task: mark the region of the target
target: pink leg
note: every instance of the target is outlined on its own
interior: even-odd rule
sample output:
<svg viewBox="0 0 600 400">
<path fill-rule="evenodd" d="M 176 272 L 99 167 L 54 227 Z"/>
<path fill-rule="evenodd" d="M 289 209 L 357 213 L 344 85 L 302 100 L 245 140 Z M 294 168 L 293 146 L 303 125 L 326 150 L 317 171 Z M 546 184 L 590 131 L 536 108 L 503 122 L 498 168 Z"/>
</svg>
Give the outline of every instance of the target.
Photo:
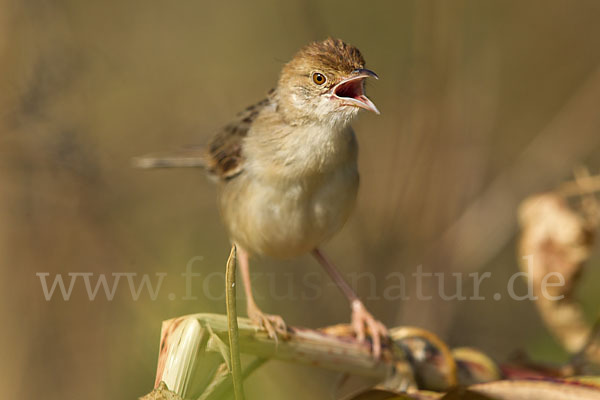
<svg viewBox="0 0 600 400">
<path fill-rule="evenodd" d="M 257 306 L 252 293 L 251 283 L 249 269 L 249 257 L 247 252 L 243 248 L 236 244 L 237 248 L 238 259 L 245 291 L 247 303 L 247 312 L 248 316 L 254 323 L 267 331 L 269 336 L 277 341 L 277 333 L 285 336 L 287 332 L 286 324 L 280 316 L 264 314 Z"/>
<path fill-rule="evenodd" d="M 312 251 L 313 255 L 344 294 L 350 303 L 352 311 L 352 326 L 359 341 L 364 341 L 366 336 L 365 327 L 367 328 L 372 339 L 373 343 L 372 347 L 374 357 L 379 358 L 381 351 L 381 337 L 386 338 L 388 335 L 387 328 L 370 314 L 353 290 L 348 284 L 333 263 L 332 264 L 318 248 Z"/>
</svg>

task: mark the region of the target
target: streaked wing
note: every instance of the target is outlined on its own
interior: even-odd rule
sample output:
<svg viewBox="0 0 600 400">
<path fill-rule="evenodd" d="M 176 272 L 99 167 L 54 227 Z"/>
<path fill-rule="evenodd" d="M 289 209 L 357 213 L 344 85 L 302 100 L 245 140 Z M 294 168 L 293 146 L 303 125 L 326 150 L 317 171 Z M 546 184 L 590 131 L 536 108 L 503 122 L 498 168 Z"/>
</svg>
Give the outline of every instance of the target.
<svg viewBox="0 0 600 400">
<path fill-rule="evenodd" d="M 134 166 L 141 168 L 167 168 L 198 167 L 205 168 L 209 174 L 219 179 L 229 179 L 240 173 L 243 169 L 243 158 L 242 143 L 254 121 L 262 109 L 271 103 L 270 97 L 247 108 L 235 117 L 237 118 L 215 134 L 207 146 L 193 146 L 170 153 L 156 154 L 151 154 L 134 159 Z M 273 91 L 268 94 L 272 95 Z"/>
<path fill-rule="evenodd" d="M 243 111 L 238 114 L 236 119 L 227 125 L 213 137 L 208 146 L 207 153 L 207 169 L 210 174 L 221 179 L 229 179 L 240 173 L 243 169 L 243 153 L 242 146 L 243 140 L 247 135 L 252 124 L 261 111 L 270 103 L 270 99 L 268 98 L 248 107 Z"/>
</svg>

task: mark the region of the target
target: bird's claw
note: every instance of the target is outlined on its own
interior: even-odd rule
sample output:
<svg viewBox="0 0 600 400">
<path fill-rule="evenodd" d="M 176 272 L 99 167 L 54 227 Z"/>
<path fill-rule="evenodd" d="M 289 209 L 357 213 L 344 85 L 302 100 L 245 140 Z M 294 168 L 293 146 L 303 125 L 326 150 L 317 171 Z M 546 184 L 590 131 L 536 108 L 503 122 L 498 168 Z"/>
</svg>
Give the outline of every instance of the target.
<svg viewBox="0 0 600 400">
<path fill-rule="evenodd" d="M 361 342 L 366 339 L 366 334 L 368 333 L 372 340 L 372 348 L 373 356 L 378 359 L 381 355 L 382 343 L 382 338 L 385 339 L 388 337 L 388 330 L 382 323 L 374 318 L 373 315 L 368 312 L 362 302 L 358 300 L 352 301 L 352 329 L 354 330 L 357 340 Z"/>
<path fill-rule="evenodd" d="M 277 315 L 272 315 L 263 313 L 259 308 L 255 306 L 253 307 L 249 307 L 248 312 L 248 316 L 253 323 L 259 327 L 266 330 L 269 337 L 273 339 L 277 342 L 278 338 L 278 335 L 282 337 L 286 337 L 288 333 L 286 324 L 282 317 Z"/>
</svg>

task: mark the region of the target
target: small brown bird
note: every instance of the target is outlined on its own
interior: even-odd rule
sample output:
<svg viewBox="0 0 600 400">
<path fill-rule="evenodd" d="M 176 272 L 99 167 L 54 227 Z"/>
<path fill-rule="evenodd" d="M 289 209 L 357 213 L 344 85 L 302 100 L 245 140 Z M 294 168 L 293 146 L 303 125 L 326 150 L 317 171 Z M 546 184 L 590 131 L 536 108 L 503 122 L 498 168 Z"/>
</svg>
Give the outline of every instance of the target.
<svg viewBox="0 0 600 400">
<path fill-rule="evenodd" d="M 136 160 L 136 166 L 144 168 L 171 167 L 204 167 L 218 183 L 220 211 L 231 239 L 238 248 L 239 263 L 246 291 L 248 316 L 275 338 L 276 332 L 286 332 L 282 317 L 264 314 L 255 303 L 250 286 L 249 255 L 265 255 L 281 259 L 294 257 L 311 252 L 347 297 L 352 308 L 352 325 L 358 339 L 364 340 L 367 331 L 372 337 L 374 355 L 378 357 L 381 350 L 381 338 L 387 336 L 387 329 L 369 313 L 339 272 L 320 250 L 320 246 L 342 228 L 354 205 L 359 181 L 357 166 L 357 142 L 350 123 L 361 108 L 380 114 L 376 107 L 364 94 L 364 80 L 369 77 L 378 78 L 375 73 L 365 68 L 365 61 L 358 49 L 338 39 L 330 39 L 312 43 L 302 49 L 283 68 L 276 89 L 269 92 L 268 97 L 239 114 L 237 118 L 216 134 L 206 147 L 192 148 L 171 155 L 142 157 Z"/>
</svg>

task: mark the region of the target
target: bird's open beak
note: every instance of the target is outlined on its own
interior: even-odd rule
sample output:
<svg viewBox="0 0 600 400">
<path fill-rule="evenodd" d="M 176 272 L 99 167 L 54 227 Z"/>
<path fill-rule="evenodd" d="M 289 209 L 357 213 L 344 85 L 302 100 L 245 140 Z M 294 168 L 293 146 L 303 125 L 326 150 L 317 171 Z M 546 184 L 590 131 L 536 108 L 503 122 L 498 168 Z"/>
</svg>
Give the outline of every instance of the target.
<svg viewBox="0 0 600 400">
<path fill-rule="evenodd" d="M 377 74 L 367 69 L 358 69 L 353 71 L 349 77 L 343 80 L 333 87 L 332 92 L 332 96 L 343 101 L 342 104 L 361 108 L 372 111 L 377 114 L 381 114 L 374 104 L 364 93 L 364 80 L 369 77 L 378 78 Z"/>
</svg>

